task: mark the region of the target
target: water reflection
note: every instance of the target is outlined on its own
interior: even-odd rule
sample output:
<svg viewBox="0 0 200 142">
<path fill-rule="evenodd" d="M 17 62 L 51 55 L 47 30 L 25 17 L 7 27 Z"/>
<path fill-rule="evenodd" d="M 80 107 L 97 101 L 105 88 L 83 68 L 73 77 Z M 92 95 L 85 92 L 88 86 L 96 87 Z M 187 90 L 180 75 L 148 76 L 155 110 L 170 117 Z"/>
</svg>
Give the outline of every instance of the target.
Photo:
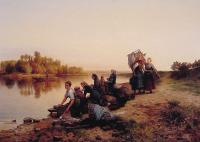
<svg viewBox="0 0 200 142">
<path fill-rule="evenodd" d="M 8 89 L 12 89 L 15 84 L 15 81 L 11 79 L 7 78 L 0 78 L 0 84 L 3 86 L 7 86 Z"/>
<path fill-rule="evenodd" d="M 6 86 L 8 90 L 16 90 L 13 88 L 16 84 L 16 86 L 21 96 L 27 96 L 34 95 L 36 99 L 37 98 L 41 98 L 39 97 L 43 94 L 48 94 L 49 91 L 50 93 L 53 89 L 58 90 L 60 90 L 62 86 L 64 89 L 64 82 L 67 80 L 71 80 L 73 84 L 74 88 L 76 86 L 80 86 L 80 82 L 85 81 L 90 84 L 93 82 L 90 76 L 69 76 L 65 78 L 43 79 L 29 79 L 31 78 L 25 79 L 16 80 L 8 78 L 0 78 L 0 85 L 2 86 Z M 119 76 L 117 80 L 118 83 L 125 82 L 129 81 L 127 76 Z M 108 75 L 104 77 L 108 77 Z"/>
<path fill-rule="evenodd" d="M 35 95 L 35 98 L 39 98 L 41 95 L 42 94 L 46 94 L 54 89 L 58 89 L 61 88 L 62 82 L 64 81 L 63 79 L 49 80 L 38 81 L 33 79 L 27 79 L 15 80 L 8 78 L 0 78 L 0 82 L 1 86 L 5 86 L 9 89 L 12 89 L 16 83 L 18 90 L 19 88 L 20 95 L 24 96 Z"/>
</svg>

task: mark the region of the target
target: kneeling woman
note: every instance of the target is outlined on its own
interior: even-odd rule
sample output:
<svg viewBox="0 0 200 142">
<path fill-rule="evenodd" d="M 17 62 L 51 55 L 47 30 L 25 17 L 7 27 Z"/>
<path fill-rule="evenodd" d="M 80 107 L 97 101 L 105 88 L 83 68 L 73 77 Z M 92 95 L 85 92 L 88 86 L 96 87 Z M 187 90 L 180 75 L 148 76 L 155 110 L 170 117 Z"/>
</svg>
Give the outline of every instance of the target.
<svg viewBox="0 0 200 142">
<path fill-rule="evenodd" d="M 83 89 L 85 97 L 88 92 L 90 95 L 90 99 L 93 103 L 98 104 L 102 103 L 101 102 L 101 95 L 98 91 L 94 89 L 85 82 L 81 82 L 81 85 Z"/>
<path fill-rule="evenodd" d="M 61 117 L 62 118 L 66 116 L 70 111 L 73 105 L 74 105 L 75 99 L 75 95 L 74 91 L 71 87 L 72 85 L 71 81 L 69 81 L 65 82 L 65 84 L 66 92 L 64 97 L 60 105 L 63 105 L 66 101 L 68 97 L 70 100 L 69 104 Z"/>
</svg>

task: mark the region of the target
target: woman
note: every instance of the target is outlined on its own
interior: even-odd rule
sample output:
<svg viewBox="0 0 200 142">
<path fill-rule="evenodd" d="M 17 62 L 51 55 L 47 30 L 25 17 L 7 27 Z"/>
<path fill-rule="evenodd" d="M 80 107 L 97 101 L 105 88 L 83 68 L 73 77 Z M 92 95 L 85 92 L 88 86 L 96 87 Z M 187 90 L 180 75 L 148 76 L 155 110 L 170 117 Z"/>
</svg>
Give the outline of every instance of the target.
<svg viewBox="0 0 200 142">
<path fill-rule="evenodd" d="M 99 92 L 94 89 L 85 82 L 83 82 L 85 81 L 81 82 L 81 85 L 83 89 L 84 93 L 85 96 L 88 92 L 90 95 L 90 99 L 93 103 L 100 104 L 101 96 Z"/>
<path fill-rule="evenodd" d="M 108 79 L 107 78 L 108 89 L 110 94 L 111 92 L 111 95 L 114 91 L 114 85 L 116 84 L 116 80 L 117 76 L 116 75 L 116 71 L 115 70 L 111 70 L 111 73 Z"/>
<path fill-rule="evenodd" d="M 134 69 L 133 76 L 130 81 L 132 88 L 134 91 L 134 96 L 136 93 L 137 88 L 139 90 L 139 94 L 144 93 L 145 93 L 144 88 L 144 65 L 142 60 L 138 60 L 134 67 Z M 140 91 L 143 90 L 143 92 Z"/>
<path fill-rule="evenodd" d="M 101 90 L 100 85 L 100 81 L 97 75 L 96 74 L 92 74 L 92 79 L 94 80 L 94 84 L 93 89 L 99 92 L 99 94 Z"/>
<path fill-rule="evenodd" d="M 148 58 L 146 63 L 145 64 L 145 69 L 144 78 L 144 82 L 145 90 L 150 91 L 148 92 L 152 93 L 152 90 L 155 89 L 155 81 L 154 72 L 158 77 L 159 78 L 158 72 L 157 71 L 153 64 L 150 62 L 152 62 L 151 58 Z"/>
<path fill-rule="evenodd" d="M 84 113 L 85 109 L 85 106 L 87 102 L 86 99 L 86 97 L 80 88 L 81 87 L 76 87 L 74 88 L 75 94 L 75 103 L 77 107 L 77 110 L 75 110 L 80 112 L 78 113 Z"/>
<path fill-rule="evenodd" d="M 100 83 L 100 87 L 101 91 L 100 91 L 102 95 L 106 95 L 106 83 L 104 77 L 105 76 L 101 76 Z"/>
<path fill-rule="evenodd" d="M 73 108 L 75 101 L 75 93 L 73 89 L 71 88 L 72 84 L 71 81 L 67 81 L 66 80 L 65 85 L 66 92 L 62 101 L 61 104 L 58 105 L 61 106 L 66 102 L 67 98 L 71 99 L 70 100 L 69 104 L 63 114 L 62 114 L 61 118 L 65 118 L 67 115 Z"/>
</svg>

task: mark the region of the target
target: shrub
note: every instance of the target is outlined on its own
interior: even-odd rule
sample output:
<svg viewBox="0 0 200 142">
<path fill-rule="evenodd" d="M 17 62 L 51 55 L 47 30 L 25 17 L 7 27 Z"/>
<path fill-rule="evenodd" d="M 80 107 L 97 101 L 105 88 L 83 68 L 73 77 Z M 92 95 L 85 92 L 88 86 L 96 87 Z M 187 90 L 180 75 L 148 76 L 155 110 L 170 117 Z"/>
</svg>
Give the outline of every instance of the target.
<svg viewBox="0 0 200 142">
<path fill-rule="evenodd" d="M 183 110 L 179 105 L 179 102 L 177 101 L 170 101 L 169 103 L 168 101 L 168 105 L 162 112 L 161 110 L 161 115 L 163 119 L 167 124 L 171 124 L 179 126 L 179 125 L 185 121 L 185 114 Z"/>
</svg>

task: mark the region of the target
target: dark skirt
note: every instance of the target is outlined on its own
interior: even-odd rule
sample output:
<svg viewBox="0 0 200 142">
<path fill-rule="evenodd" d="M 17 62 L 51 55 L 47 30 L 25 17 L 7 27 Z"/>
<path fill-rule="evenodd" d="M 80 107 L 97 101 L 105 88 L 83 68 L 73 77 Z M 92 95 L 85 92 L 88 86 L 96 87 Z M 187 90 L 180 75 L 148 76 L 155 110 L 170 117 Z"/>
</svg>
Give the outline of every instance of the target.
<svg viewBox="0 0 200 142">
<path fill-rule="evenodd" d="M 135 75 L 130 79 L 130 85 L 131 83 L 132 90 L 143 89 L 144 87 L 144 81 L 143 74 L 141 73 L 139 73 Z"/>
<path fill-rule="evenodd" d="M 153 89 L 155 89 L 155 81 L 153 75 L 153 73 L 149 71 L 145 71 L 144 76 L 144 82 L 145 90 L 149 90 L 149 91 Z"/>
<path fill-rule="evenodd" d="M 93 93 L 92 93 L 90 98 L 92 102 L 92 103 L 96 104 L 100 104 L 101 100 L 101 95 L 97 90 L 93 90 Z"/>
</svg>

